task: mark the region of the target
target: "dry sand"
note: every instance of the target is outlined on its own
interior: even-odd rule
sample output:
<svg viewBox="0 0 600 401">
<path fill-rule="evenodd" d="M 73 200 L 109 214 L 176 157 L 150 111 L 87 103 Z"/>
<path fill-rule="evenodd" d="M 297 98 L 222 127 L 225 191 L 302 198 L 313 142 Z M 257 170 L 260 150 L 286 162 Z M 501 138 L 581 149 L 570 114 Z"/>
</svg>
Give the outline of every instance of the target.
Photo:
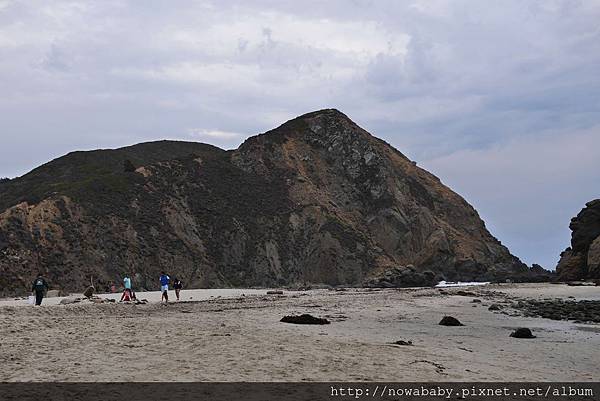
<svg viewBox="0 0 600 401">
<path fill-rule="evenodd" d="M 435 289 L 408 289 L 284 292 L 283 296 L 266 296 L 266 290 L 183 290 L 184 301 L 164 306 L 157 302 L 159 295 L 150 293 L 137 294 L 151 302 L 146 305 L 98 304 L 50 305 L 59 301 L 54 298 L 41 307 L 32 307 L 21 301 L 0 301 L 0 361 L 0 381 L 390 381 L 600 381 L 600 325 L 513 316 L 516 312 L 508 307 L 498 313 L 487 310 L 491 302 L 502 302 L 511 297 L 600 299 L 600 287 L 568 287 L 564 285 L 528 284 L 445 289 L 446 295 Z M 278 322 L 284 315 L 302 313 L 328 318 L 332 324 L 320 326 L 295 325 Z M 512 329 L 523 326 L 532 329 L 537 339 L 517 339 L 508 337 Z M 444 315 L 452 315 L 464 323 L 465 327 L 445 327 L 437 324 Z M 451 295 L 460 290 L 474 291 L 483 303 L 471 303 L 474 297 Z M 395 340 L 412 340 L 413 346 L 392 345 Z"/>
</svg>

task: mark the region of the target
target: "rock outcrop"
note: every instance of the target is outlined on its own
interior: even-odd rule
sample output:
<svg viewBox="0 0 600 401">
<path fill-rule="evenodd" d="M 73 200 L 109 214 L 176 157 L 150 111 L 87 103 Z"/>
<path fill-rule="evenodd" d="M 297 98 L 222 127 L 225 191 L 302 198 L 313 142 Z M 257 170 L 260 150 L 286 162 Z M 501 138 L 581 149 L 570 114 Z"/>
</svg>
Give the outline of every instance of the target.
<svg viewBox="0 0 600 401">
<path fill-rule="evenodd" d="M 44 165 L 19 178 L 0 182 L 0 289 L 5 294 L 25 291 L 37 271 L 44 273 L 53 287 L 78 291 L 92 280 L 99 291 L 129 273 L 138 288 L 156 289 L 156 279 L 162 269 L 178 277 L 190 287 L 297 286 L 312 284 L 394 286 L 430 285 L 438 280 L 527 280 L 533 273 L 488 232 L 483 221 L 466 201 L 387 143 L 370 135 L 339 111 L 329 109 L 302 115 L 269 132 L 249 138 L 237 150 L 225 151 L 205 144 L 165 141 L 146 143 L 120 149 L 71 153 Z"/>
<path fill-rule="evenodd" d="M 572 219 L 569 227 L 572 231 L 571 246 L 561 253 L 561 257 L 556 269 L 559 279 L 564 280 L 576 280 L 592 278 L 596 279 L 600 278 L 600 198 L 587 203 L 578 215 Z"/>
</svg>

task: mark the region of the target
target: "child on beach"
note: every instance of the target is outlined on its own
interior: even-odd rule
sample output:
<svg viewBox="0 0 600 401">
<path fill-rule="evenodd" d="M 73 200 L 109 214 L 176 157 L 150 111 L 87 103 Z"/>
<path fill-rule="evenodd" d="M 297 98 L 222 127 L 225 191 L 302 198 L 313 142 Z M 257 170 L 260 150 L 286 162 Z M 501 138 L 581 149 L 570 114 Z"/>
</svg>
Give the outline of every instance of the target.
<svg viewBox="0 0 600 401">
<path fill-rule="evenodd" d="M 127 298 L 132 299 L 133 297 L 132 289 L 131 280 L 128 274 L 126 274 L 123 280 L 124 286 L 124 290 L 123 294 L 121 298 L 121 301 L 123 301 L 127 293 Z"/>
<path fill-rule="evenodd" d="M 161 287 L 161 292 L 162 294 L 161 299 L 161 303 L 164 299 L 165 303 L 168 303 L 168 286 L 170 282 L 170 277 L 163 271 L 161 274 L 159 279 Z"/>
<path fill-rule="evenodd" d="M 175 291 L 177 300 L 178 302 L 180 299 L 180 292 L 182 288 L 182 283 L 179 279 L 175 278 L 173 280 L 173 287 Z"/>
</svg>

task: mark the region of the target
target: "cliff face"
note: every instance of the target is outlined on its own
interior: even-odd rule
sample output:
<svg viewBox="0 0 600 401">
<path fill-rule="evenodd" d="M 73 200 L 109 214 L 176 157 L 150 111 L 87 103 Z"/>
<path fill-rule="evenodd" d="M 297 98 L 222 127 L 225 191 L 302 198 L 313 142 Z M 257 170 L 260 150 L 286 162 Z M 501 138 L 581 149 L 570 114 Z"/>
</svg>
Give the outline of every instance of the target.
<svg viewBox="0 0 600 401">
<path fill-rule="evenodd" d="M 204 144 L 160 141 L 114 150 L 73 153 L 51 162 L 22 177 L 0 184 L 0 285 L 4 294 L 26 287 L 37 270 L 43 272 L 53 284 L 68 290 L 80 289 L 92 277 L 100 286 L 120 279 L 125 272 L 133 274 L 138 285 L 154 288 L 157 275 L 162 269 L 180 277 L 189 287 L 258 286 L 302 285 L 312 283 L 400 286 L 429 284 L 437 280 L 467 280 L 524 279 L 531 272 L 487 231 L 476 211 L 458 195 L 386 143 L 370 135 L 337 110 L 323 110 L 298 117 L 269 132 L 248 139 L 236 151 L 226 151 Z"/>
<path fill-rule="evenodd" d="M 576 280 L 590 278 L 600 278 L 600 198 L 587 203 L 578 215 L 572 219 L 569 227 L 572 231 L 571 246 L 561 253 L 561 257 L 556 269 L 559 279 L 564 280 Z"/>
</svg>

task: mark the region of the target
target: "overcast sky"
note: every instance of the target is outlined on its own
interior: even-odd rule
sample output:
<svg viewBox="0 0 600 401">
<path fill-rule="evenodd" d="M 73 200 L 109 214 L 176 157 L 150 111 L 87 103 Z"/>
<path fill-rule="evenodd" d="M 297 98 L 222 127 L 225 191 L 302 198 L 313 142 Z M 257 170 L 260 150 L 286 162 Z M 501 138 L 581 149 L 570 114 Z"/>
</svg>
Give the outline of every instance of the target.
<svg viewBox="0 0 600 401">
<path fill-rule="evenodd" d="M 600 196 L 600 0 L 564 1 L 418 1 L 184 1 L 0 1 L 0 176 L 15 177 L 69 151 L 112 147 L 165 138 L 208 142 L 224 148 L 236 148 L 246 137 L 263 132 L 305 112 L 335 106 L 370 132 L 384 139 L 434 174 L 474 205 L 493 234 L 525 262 L 553 268 L 570 239 L 569 220 L 590 200 Z"/>
</svg>

